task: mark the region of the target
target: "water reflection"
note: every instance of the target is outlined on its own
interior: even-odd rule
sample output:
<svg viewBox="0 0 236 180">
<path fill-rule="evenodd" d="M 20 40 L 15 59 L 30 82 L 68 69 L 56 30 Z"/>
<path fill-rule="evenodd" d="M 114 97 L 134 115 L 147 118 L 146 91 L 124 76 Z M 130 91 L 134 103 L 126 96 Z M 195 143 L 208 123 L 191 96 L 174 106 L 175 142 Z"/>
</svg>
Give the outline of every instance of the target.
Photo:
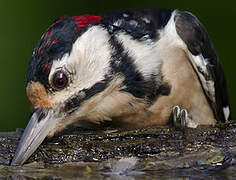
<svg viewBox="0 0 236 180">
<path fill-rule="evenodd" d="M 48 180 L 46 179 L 52 180 L 56 179 L 81 180 L 121 180 L 138 180 L 157 179 L 180 180 L 196 180 L 200 179 L 223 180 L 231 180 L 236 179 L 236 166 L 234 165 L 224 170 L 217 172 L 205 171 L 199 172 L 201 171 L 195 171 L 192 169 L 186 170 L 164 171 L 144 171 L 141 173 L 129 173 L 129 175 L 125 174 L 115 174 L 110 171 L 111 173 L 95 170 L 97 171 L 93 171 L 86 169 L 79 168 L 79 169 L 74 168 L 70 169 L 47 169 L 42 171 L 38 169 L 32 170 L 23 170 L 11 171 L 3 173 L 0 170 L 0 179 L 21 180 Z"/>
<path fill-rule="evenodd" d="M 94 180 L 98 180 L 102 179 L 107 180 L 134 180 L 159 179 L 178 180 L 193 180 L 202 179 L 221 180 L 227 180 L 236 179 L 236 176 L 232 176 L 218 175 L 210 175 L 210 176 L 206 174 L 204 175 L 183 175 L 179 176 L 178 174 L 161 174 L 153 172 L 151 173 L 146 173 L 142 175 L 136 175 L 132 176 L 124 175 L 111 175 L 95 174 L 91 176 L 87 177 L 88 176 L 83 176 L 65 177 L 67 176 L 60 177 L 53 175 L 44 176 L 40 177 L 35 177 L 24 175 L 13 175 L 8 177 L 2 178 L 0 176 L 0 179 L 20 180 L 45 180 L 50 179 L 48 180 L 61 179 L 69 179 L 74 180 L 72 179 L 81 180 L 87 180 L 85 179 Z"/>
</svg>

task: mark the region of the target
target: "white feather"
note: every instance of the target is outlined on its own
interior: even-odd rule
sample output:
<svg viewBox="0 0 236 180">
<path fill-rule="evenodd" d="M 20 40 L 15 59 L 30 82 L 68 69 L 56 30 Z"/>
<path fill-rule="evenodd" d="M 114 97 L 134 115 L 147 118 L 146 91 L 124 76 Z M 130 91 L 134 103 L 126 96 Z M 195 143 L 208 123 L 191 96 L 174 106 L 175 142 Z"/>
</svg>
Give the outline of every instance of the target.
<svg viewBox="0 0 236 180">
<path fill-rule="evenodd" d="M 109 41 L 109 36 L 106 30 L 99 26 L 92 27 L 76 40 L 73 46 L 70 54 L 65 54 L 62 59 L 58 60 L 54 60 L 49 77 L 50 81 L 55 72 L 59 69 L 66 69 L 73 74 L 72 82 L 68 88 L 64 90 L 56 92 L 58 94 L 57 101 L 63 101 L 69 97 L 75 93 L 73 92 L 78 92 L 83 89 L 86 89 L 91 87 L 96 83 L 104 79 L 104 75 L 109 71 L 109 67 L 110 53 L 111 52 L 108 41 Z"/>
<path fill-rule="evenodd" d="M 175 46 L 180 47 L 184 49 L 187 49 L 187 47 L 183 40 L 181 39 L 177 33 L 175 23 L 174 18 L 176 14 L 176 11 L 173 11 L 170 19 L 165 27 L 166 28 L 164 28 L 159 31 L 159 34 L 161 38 L 165 38 L 168 42 L 169 46 Z"/>
<path fill-rule="evenodd" d="M 143 41 L 141 42 L 133 39 L 131 36 L 124 33 L 119 33 L 117 36 L 118 40 L 123 44 L 125 51 L 127 51 L 134 61 L 134 63 L 139 71 L 144 77 L 145 78 L 150 78 L 151 76 L 159 73 L 162 61 L 159 54 L 158 50 L 153 42 L 149 41 Z"/>
<path fill-rule="evenodd" d="M 123 17 L 128 17 L 129 15 L 125 13 L 123 13 Z"/>
<path fill-rule="evenodd" d="M 148 18 L 144 17 L 142 18 L 141 18 L 145 23 L 150 24 L 150 20 Z"/>
<path fill-rule="evenodd" d="M 227 121 L 229 119 L 230 111 L 229 106 L 225 107 L 224 106 L 223 110 L 225 118 Z"/>
<path fill-rule="evenodd" d="M 122 25 L 121 24 L 125 21 L 123 19 L 119 19 L 113 23 L 113 25 L 118 27 Z"/>
</svg>

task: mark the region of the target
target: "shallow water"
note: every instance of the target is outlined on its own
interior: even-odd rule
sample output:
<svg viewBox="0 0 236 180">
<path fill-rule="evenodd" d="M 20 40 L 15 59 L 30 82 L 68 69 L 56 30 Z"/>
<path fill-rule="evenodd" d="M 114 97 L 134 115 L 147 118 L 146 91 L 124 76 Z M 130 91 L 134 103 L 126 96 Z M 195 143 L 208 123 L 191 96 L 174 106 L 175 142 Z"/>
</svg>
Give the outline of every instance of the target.
<svg viewBox="0 0 236 180">
<path fill-rule="evenodd" d="M 167 167 L 159 168 L 159 170 L 152 170 L 151 165 L 144 167 L 142 165 L 143 161 L 135 157 L 128 157 L 130 158 L 113 159 L 106 162 L 95 163 L 93 162 L 77 162 L 67 163 L 56 165 L 45 164 L 41 162 L 35 162 L 27 164 L 21 167 L 4 166 L 0 166 L 0 179 L 35 179 L 39 180 L 48 179 L 84 179 L 99 180 L 97 179 L 131 180 L 138 179 L 136 180 L 151 179 L 178 179 L 182 180 L 195 179 L 201 179 L 224 180 L 231 180 L 236 179 L 236 165 L 233 161 L 228 167 L 223 168 L 219 164 L 219 168 L 209 169 L 209 167 L 193 168 L 194 167 L 176 168 L 168 169 Z"/>
<path fill-rule="evenodd" d="M 13 156 L 22 132 L 20 131 L 9 133 L 0 133 L 0 179 L 118 179 L 126 179 L 128 180 L 137 179 L 206 179 L 227 180 L 236 179 L 236 123 L 221 127 L 203 127 L 195 129 L 178 130 L 167 127 L 150 128 L 144 129 L 121 131 L 116 130 L 102 131 L 78 131 L 66 133 L 45 141 L 31 157 L 23 167 L 14 167 L 8 166 Z"/>
<path fill-rule="evenodd" d="M 88 179 L 95 180 L 102 179 L 127 180 L 131 180 L 138 179 L 136 180 L 153 179 L 177 179 L 181 180 L 196 179 L 202 179 L 223 180 L 231 180 L 236 179 L 236 166 L 232 166 L 218 172 L 216 171 L 212 172 L 210 171 L 206 171 L 202 170 L 202 172 L 196 171 L 192 169 L 182 169 L 170 171 L 136 171 L 134 170 L 129 172 L 123 173 L 116 173 L 108 172 L 104 170 L 93 169 L 92 167 L 87 165 L 83 166 L 79 165 L 80 166 L 73 166 L 71 165 L 66 168 L 54 168 L 40 169 L 39 167 L 35 168 L 16 168 L 18 169 L 2 172 L 4 171 L 0 170 L 0 179 L 13 179 L 13 180 L 17 179 L 21 180 L 22 179 L 35 179 L 39 180 L 52 179 Z"/>
</svg>

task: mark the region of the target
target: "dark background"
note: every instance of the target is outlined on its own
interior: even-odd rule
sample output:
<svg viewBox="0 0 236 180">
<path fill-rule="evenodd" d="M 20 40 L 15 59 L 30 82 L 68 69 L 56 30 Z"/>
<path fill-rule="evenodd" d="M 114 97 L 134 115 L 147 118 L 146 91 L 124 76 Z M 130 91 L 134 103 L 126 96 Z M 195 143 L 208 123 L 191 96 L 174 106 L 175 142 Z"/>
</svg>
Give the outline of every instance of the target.
<svg viewBox="0 0 236 180">
<path fill-rule="evenodd" d="M 25 0 L 13 1 L 1 0 L 0 5 L 0 81 L 0 94 L 1 98 L 0 109 L 0 131 L 7 131 L 14 130 L 18 127 L 25 127 L 29 119 L 28 103 L 25 91 L 27 66 L 33 50 L 37 43 L 43 33 L 54 20 L 61 16 L 68 15 L 66 16 L 88 14 L 95 14 L 120 9 L 125 9 L 141 7 L 163 7 L 173 9 L 187 10 L 195 14 L 205 26 L 213 43 L 222 63 L 227 78 L 231 104 L 232 109 L 236 108 L 236 97 L 235 93 L 236 88 L 234 79 L 236 74 L 234 57 L 235 51 L 235 6 L 232 1 L 220 1 L 200 0 L 196 1 L 190 0 L 186 1 L 176 0 L 149 1 L 151 0 L 140 1 L 136 0 L 116 1 L 97 0 L 83 1 L 79 0 L 75 1 L 63 0 L 39 0 L 33 1 Z M 233 120 L 236 115 L 233 111 Z"/>
</svg>

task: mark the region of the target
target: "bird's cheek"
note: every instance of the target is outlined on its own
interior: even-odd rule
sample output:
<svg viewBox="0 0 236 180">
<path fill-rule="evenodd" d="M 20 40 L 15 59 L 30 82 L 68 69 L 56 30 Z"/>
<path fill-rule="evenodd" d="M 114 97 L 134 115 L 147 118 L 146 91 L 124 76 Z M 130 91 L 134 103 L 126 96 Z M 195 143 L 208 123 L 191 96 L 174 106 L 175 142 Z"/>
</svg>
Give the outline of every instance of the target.
<svg viewBox="0 0 236 180">
<path fill-rule="evenodd" d="M 39 108 L 52 107 L 52 103 L 50 95 L 49 96 L 45 88 L 41 83 L 37 82 L 30 82 L 27 86 L 26 91 L 27 89 L 27 95 L 29 100 L 31 104 L 34 108 Z"/>
</svg>

